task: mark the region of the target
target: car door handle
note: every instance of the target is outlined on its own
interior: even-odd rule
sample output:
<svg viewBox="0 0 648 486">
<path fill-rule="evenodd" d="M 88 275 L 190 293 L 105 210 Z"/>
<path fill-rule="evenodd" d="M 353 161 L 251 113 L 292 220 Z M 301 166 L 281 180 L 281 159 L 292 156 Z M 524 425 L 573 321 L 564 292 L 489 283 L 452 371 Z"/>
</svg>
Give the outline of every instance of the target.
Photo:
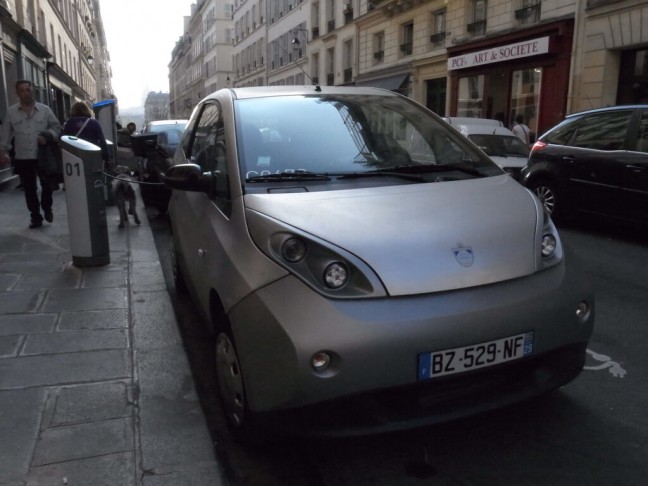
<svg viewBox="0 0 648 486">
<path fill-rule="evenodd" d="M 575 158 L 572 156 L 563 156 L 562 159 L 564 161 L 571 164 L 575 163 Z"/>
<path fill-rule="evenodd" d="M 201 258 L 205 257 L 207 252 L 203 249 L 198 249 L 198 256 Z"/>
</svg>

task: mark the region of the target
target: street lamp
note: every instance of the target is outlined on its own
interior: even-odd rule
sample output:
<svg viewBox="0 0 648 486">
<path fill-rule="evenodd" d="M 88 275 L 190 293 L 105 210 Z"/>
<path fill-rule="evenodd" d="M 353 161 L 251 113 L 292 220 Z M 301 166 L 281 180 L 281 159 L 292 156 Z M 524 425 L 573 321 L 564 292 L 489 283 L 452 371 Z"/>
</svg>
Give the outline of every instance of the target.
<svg viewBox="0 0 648 486">
<path fill-rule="evenodd" d="M 301 43 L 297 35 L 291 40 L 291 44 L 294 46 L 295 50 L 299 48 Z M 292 31 L 295 32 L 306 32 L 306 40 L 308 43 L 308 33 L 309 33 L 308 29 L 300 28 L 293 28 Z"/>
<path fill-rule="evenodd" d="M 93 66 L 94 62 L 94 57 L 92 55 L 88 55 L 87 60 L 88 64 L 91 66 Z"/>
</svg>

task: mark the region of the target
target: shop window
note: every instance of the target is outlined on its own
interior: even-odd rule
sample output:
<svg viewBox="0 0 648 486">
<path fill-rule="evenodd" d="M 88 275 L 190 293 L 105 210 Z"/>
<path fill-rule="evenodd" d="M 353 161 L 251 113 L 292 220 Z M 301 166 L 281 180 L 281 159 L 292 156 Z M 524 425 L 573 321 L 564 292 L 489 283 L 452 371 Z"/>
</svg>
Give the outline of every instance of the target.
<svg viewBox="0 0 648 486">
<path fill-rule="evenodd" d="M 464 117 L 483 117 L 483 111 L 484 75 L 464 77 L 459 79 L 458 101 L 457 108 L 457 116 Z"/>
<path fill-rule="evenodd" d="M 518 21 L 520 25 L 524 25 L 533 24 L 539 22 L 540 18 L 541 4 L 540 0 L 521 0 L 519 9 L 515 10 L 515 17 Z"/>
<path fill-rule="evenodd" d="M 514 71 L 512 75 L 511 88 L 511 97 L 510 104 L 511 110 L 509 118 L 510 121 L 514 120 L 518 114 L 522 114 L 524 118 L 524 122 L 533 134 L 537 134 L 537 115 L 539 111 L 539 99 L 542 75 L 542 68 L 533 68 L 522 70 Z"/>
</svg>

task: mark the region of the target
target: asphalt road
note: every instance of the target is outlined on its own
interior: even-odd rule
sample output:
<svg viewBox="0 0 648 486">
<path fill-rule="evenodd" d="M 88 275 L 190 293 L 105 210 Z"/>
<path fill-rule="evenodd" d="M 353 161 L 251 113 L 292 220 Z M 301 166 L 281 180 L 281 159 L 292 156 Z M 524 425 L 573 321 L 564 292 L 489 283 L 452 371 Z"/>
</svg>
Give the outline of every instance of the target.
<svg viewBox="0 0 648 486">
<path fill-rule="evenodd" d="M 631 229 L 591 221 L 560 229 L 569 263 L 591 281 L 597 296 L 597 318 L 585 369 L 575 381 L 553 393 L 500 411 L 438 426 L 403 432 L 347 439 L 318 439 L 282 442 L 269 448 L 245 448 L 230 439 L 220 409 L 213 370 L 213 342 L 188 298 L 175 293 L 170 264 L 171 239 L 166 218 L 158 217 L 151 222 L 162 264 L 218 456 L 232 485 L 307 486 L 510 485 L 612 485 L 645 484 L 648 473 L 648 335 L 648 236 Z"/>
</svg>

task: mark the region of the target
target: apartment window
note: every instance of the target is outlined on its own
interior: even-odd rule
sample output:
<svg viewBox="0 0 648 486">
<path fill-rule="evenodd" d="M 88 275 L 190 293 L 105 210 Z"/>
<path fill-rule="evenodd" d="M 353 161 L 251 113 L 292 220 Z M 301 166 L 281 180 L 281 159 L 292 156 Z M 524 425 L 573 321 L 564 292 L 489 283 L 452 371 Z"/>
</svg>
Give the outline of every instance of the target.
<svg viewBox="0 0 648 486">
<path fill-rule="evenodd" d="M 344 4 L 343 15 L 344 13 L 344 23 L 347 24 L 353 21 L 353 15 L 354 11 L 353 4 L 351 1 L 347 0 Z"/>
<path fill-rule="evenodd" d="M 348 83 L 352 81 L 353 73 L 353 40 L 348 40 L 344 42 L 343 48 L 344 50 L 343 54 L 344 76 L 344 82 Z"/>
<path fill-rule="evenodd" d="M 447 10 L 443 9 L 432 14 L 432 34 L 430 38 L 431 42 L 434 46 L 440 46 L 444 45 L 446 36 L 446 11 Z"/>
<path fill-rule="evenodd" d="M 520 4 L 520 8 L 515 11 L 515 17 L 518 21 L 520 25 L 524 25 L 531 24 L 539 22 L 540 18 L 540 12 L 541 4 L 540 0 L 521 0 Z"/>
<path fill-rule="evenodd" d="M 333 86 L 335 81 L 335 48 L 331 48 L 327 50 L 327 85 Z"/>
<path fill-rule="evenodd" d="M 409 22 L 402 25 L 401 30 L 401 35 L 402 41 L 400 46 L 400 50 L 403 55 L 411 55 L 413 51 L 413 35 L 414 27 L 413 22 Z"/>
<path fill-rule="evenodd" d="M 383 31 L 378 33 L 374 34 L 373 41 L 373 55 L 375 64 L 384 62 L 384 58 L 385 36 Z"/>
<path fill-rule="evenodd" d="M 467 25 L 467 31 L 475 36 L 484 35 L 486 31 L 486 18 L 487 4 L 486 0 L 472 0 L 472 14 L 473 22 Z"/>
<path fill-rule="evenodd" d="M 328 2 L 327 7 L 327 32 L 331 32 L 335 30 L 335 0 L 327 0 Z"/>
</svg>

